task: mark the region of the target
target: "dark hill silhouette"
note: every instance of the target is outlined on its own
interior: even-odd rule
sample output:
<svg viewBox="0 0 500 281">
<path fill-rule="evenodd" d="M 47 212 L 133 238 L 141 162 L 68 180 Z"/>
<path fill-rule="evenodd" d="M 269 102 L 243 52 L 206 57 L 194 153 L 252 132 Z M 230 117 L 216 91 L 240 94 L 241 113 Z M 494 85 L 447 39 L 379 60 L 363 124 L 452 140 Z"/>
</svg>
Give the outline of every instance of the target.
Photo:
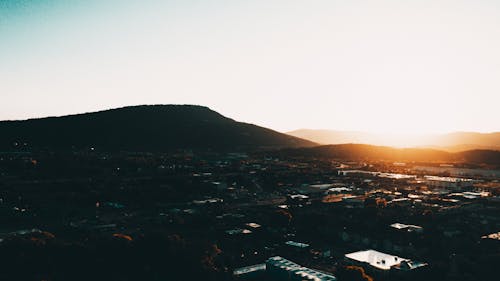
<svg viewBox="0 0 500 281">
<path fill-rule="evenodd" d="M 0 148 L 5 149 L 13 149 L 13 144 L 17 143 L 22 146 L 26 143 L 29 148 L 50 149 L 86 148 L 93 147 L 104 150 L 164 151 L 179 149 L 203 149 L 226 150 L 314 146 L 312 142 L 284 134 L 265 128 L 250 124 L 235 121 L 205 107 L 192 105 L 153 105 L 127 107 L 91 113 L 17 121 L 0 121 Z"/>
<path fill-rule="evenodd" d="M 319 157 L 324 157 L 349 160 L 362 161 L 376 160 L 397 161 L 422 162 L 452 162 L 475 163 L 482 163 L 491 165 L 500 166 L 500 151 L 488 150 L 472 150 L 454 153 L 432 149 L 416 148 L 396 148 L 381 146 L 377 146 L 362 144 L 341 144 L 339 145 L 326 145 L 309 148 L 285 149 L 275 152 L 283 155 L 294 156 Z"/>
</svg>

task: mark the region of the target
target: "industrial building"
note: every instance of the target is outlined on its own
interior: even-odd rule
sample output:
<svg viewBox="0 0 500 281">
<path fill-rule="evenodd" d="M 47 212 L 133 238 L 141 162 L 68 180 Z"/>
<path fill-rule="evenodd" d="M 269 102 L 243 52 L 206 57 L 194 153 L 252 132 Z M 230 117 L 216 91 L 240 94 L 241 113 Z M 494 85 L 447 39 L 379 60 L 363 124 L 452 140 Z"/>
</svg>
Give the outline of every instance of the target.
<svg viewBox="0 0 500 281">
<path fill-rule="evenodd" d="M 465 188 L 469 188 L 473 187 L 474 180 L 470 179 L 462 178 L 449 177 L 429 176 L 425 176 L 424 179 L 425 183 L 430 187 L 434 187 L 445 188 L 453 190 L 460 191 L 464 189 Z"/>
<path fill-rule="evenodd" d="M 240 279 L 249 280 L 247 279 L 258 280 L 263 279 L 277 281 L 336 281 L 336 277 L 330 274 L 322 272 L 302 266 L 284 258 L 279 256 L 269 258 L 264 264 L 259 264 L 236 269 L 233 271 L 233 275 Z"/>
<path fill-rule="evenodd" d="M 362 264 L 360 265 L 368 264 L 374 269 L 381 271 L 400 270 L 412 270 L 418 268 L 423 267 L 428 264 L 420 262 L 415 262 L 409 259 L 403 258 L 396 256 L 380 252 L 373 250 L 366 250 L 350 253 L 345 255 L 346 259 L 356 264 Z"/>
<path fill-rule="evenodd" d="M 304 280 L 325 281 L 333 281 L 337 280 L 335 276 L 302 266 L 295 263 L 284 258 L 279 256 L 269 258 L 266 262 L 266 272 L 275 280 L 283 280 L 300 281 Z"/>
</svg>

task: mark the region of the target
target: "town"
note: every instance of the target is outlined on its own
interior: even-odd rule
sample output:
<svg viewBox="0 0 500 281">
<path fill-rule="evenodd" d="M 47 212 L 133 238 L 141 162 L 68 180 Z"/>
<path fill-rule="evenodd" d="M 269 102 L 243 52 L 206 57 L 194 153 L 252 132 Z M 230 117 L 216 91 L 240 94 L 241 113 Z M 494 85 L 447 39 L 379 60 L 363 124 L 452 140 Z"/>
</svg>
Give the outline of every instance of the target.
<svg viewBox="0 0 500 281">
<path fill-rule="evenodd" d="M 13 276 L 23 276 L 27 280 L 85 280 L 97 275 L 115 280 L 192 280 L 196 278 L 211 280 L 487 280 L 497 275 L 496 266 L 500 260 L 500 178 L 498 170 L 462 163 L 359 161 L 291 156 L 269 152 L 227 153 L 180 151 L 173 153 L 112 153 L 89 149 L 69 152 L 35 152 L 19 151 L 0 154 L 0 203 L 2 226 L 0 233 L 0 256 L 5 268 L 0 274 L 0 279 L 6 280 Z M 28 263 L 37 266 L 23 267 Z"/>
</svg>

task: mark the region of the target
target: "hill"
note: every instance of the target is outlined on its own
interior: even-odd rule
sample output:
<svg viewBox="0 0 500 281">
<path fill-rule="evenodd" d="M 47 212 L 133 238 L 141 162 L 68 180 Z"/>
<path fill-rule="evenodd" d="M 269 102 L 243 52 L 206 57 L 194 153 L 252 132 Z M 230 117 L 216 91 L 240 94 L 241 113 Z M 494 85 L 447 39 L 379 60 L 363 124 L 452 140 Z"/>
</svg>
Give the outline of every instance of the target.
<svg viewBox="0 0 500 281">
<path fill-rule="evenodd" d="M 283 149 L 274 153 L 282 155 L 293 156 L 316 157 L 320 158 L 325 157 L 345 160 L 362 161 L 376 161 L 380 160 L 391 161 L 414 162 L 450 162 L 469 163 L 484 164 L 500 166 L 500 151 L 486 150 L 473 150 L 455 153 L 431 149 L 415 148 L 396 148 L 381 146 L 377 146 L 361 144 L 341 144 L 339 145 L 327 145 L 308 148 L 287 149 Z"/>
<path fill-rule="evenodd" d="M 12 149 L 15 144 L 34 149 L 53 149 L 86 148 L 93 147 L 104 150 L 161 151 L 180 149 L 201 149 L 230 150 L 313 146 L 315 143 L 251 124 L 235 121 L 205 107 L 192 105 L 154 105 L 150 106 L 134 106 L 83 114 L 18 121 L 0 121 L 0 147 L 4 150 Z"/>
<path fill-rule="evenodd" d="M 336 144 L 355 143 L 376 145 L 389 146 L 397 146 L 431 148 L 453 152 L 478 149 L 485 150 L 500 150 L 500 132 L 490 133 L 464 132 L 457 132 L 445 134 L 431 134 L 427 135 L 419 134 L 386 134 L 350 131 L 323 130 L 302 129 L 289 132 L 287 134 L 322 144 Z"/>
</svg>

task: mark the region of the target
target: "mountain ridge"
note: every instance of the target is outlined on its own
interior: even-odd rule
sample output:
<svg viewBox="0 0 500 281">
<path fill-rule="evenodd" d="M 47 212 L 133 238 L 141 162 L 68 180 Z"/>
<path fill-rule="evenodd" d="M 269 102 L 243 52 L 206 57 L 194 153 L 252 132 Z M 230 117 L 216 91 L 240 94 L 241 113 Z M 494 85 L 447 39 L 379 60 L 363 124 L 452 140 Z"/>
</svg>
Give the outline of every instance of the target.
<svg viewBox="0 0 500 281">
<path fill-rule="evenodd" d="M 194 105 L 141 105 L 117 108 L 87 113 L 82 113 L 62 116 L 16 120 L 0 121 L 0 147 L 11 148 L 14 143 L 40 148 L 58 149 L 94 147 L 106 150 L 140 150 L 205 149 L 249 149 L 312 146 L 317 145 L 312 142 L 277 132 L 270 129 L 247 123 L 238 122 L 204 106 Z"/>
<path fill-rule="evenodd" d="M 452 152 L 456 152 L 477 149 L 500 150 L 500 132 L 485 133 L 471 132 L 455 132 L 444 134 L 430 134 L 426 135 L 416 134 L 381 134 L 356 131 L 318 130 L 312 129 L 299 129 L 286 133 L 294 136 L 310 140 L 323 145 L 332 144 L 357 143 L 362 144 L 368 144 L 380 146 L 395 146 L 400 147 L 402 143 L 407 144 L 403 147 L 426 148 L 433 148 Z"/>
</svg>

